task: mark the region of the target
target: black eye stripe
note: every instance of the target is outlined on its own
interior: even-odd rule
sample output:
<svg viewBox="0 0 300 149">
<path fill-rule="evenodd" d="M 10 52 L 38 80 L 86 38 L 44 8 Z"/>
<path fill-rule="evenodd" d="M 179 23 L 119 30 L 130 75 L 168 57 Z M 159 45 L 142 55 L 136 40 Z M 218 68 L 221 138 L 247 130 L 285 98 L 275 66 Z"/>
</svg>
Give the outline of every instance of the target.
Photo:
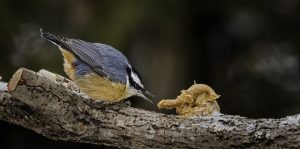
<svg viewBox="0 0 300 149">
<path fill-rule="evenodd" d="M 138 84 L 134 81 L 131 75 L 132 72 L 136 74 L 139 79 L 140 79 L 140 80 L 142 84 L 142 81 L 138 73 L 136 73 L 135 72 L 130 69 L 132 68 L 127 67 L 127 73 L 129 77 L 129 81 L 130 85 L 134 87 L 136 89 L 144 91 L 145 89 Z"/>
</svg>

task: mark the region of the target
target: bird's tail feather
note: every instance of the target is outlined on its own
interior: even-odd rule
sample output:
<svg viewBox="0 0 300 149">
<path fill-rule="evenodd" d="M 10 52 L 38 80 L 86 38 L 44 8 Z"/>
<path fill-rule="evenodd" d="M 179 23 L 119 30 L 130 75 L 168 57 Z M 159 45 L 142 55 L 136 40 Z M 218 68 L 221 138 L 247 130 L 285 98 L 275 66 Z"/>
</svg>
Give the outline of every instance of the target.
<svg viewBox="0 0 300 149">
<path fill-rule="evenodd" d="M 41 34 L 41 38 L 42 37 L 46 39 L 52 43 L 64 49 L 68 49 L 68 45 L 65 43 L 67 39 L 68 38 L 62 38 L 60 37 L 50 33 L 46 31 L 41 28 L 40 30 Z"/>
</svg>

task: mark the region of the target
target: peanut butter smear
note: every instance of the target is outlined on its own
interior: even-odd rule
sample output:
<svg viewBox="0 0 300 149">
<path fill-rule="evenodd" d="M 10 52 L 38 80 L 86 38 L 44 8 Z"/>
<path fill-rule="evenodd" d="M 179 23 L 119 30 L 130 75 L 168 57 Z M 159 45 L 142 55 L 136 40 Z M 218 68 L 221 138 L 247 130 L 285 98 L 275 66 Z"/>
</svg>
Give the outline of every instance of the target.
<svg viewBox="0 0 300 149">
<path fill-rule="evenodd" d="M 190 87 L 186 90 L 182 90 L 180 95 L 175 99 L 165 99 L 161 100 L 158 104 L 158 108 L 160 109 L 164 108 L 169 109 L 176 108 L 176 111 L 179 116 L 196 116 L 194 115 L 202 116 L 206 116 L 211 115 L 216 112 L 220 113 L 220 108 L 216 100 L 221 96 L 217 95 L 213 89 L 207 85 L 203 84 L 196 84 L 196 83 Z"/>
</svg>

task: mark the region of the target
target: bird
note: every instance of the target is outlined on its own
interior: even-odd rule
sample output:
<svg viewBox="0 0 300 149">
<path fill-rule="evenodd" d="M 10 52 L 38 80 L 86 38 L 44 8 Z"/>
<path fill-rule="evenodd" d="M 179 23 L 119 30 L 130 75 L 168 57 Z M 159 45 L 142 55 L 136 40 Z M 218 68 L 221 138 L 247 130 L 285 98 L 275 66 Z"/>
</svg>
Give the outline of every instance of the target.
<svg viewBox="0 0 300 149">
<path fill-rule="evenodd" d="M 46 39 L 58 47 L 63 56 L 64 62 L 64 70 L 68 77 L 78 86 L 80 90 L 91 98 L 97 101 L 118 102 L 126 99 L 132 96 L 138 96 L 152 103 L 152 102 L 146 95 L 154 96 L 147 90 L 146 90 L 143 83 L 140 75 L 137 71 L 129 62 L 126 56 L 112 46 L 106 44 L 89 42 L 78 39 L 74 39 L 58 36 L 46 31 L 41 28 L 40 31 L 42 38 Z"/>
</svg>

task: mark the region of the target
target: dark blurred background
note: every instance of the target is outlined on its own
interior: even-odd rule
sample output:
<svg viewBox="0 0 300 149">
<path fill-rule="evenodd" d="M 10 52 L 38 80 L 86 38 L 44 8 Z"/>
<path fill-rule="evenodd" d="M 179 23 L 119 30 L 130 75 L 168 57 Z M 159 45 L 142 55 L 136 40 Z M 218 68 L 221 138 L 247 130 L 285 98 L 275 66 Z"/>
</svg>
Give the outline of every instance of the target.
<svg viewBox="0 0 300 149">
<path fill-rule="evenodd" d="M 40 38 L 39 31 L 41 27 L 53 33 L 67 37 L 78 38 L 89 41 L 106 43 L 115 47 L 125 54 L 141 74 L 148 89 L 157 97 L 153 105 L 143 101 L 141 107 L 154 110 L 159 98 L 175 98 L 181 90 L 187 88 L 195 82 L 209 84 L 222 97 L 218 100 L 222 113 L 257 118 L 277 118 L 293 114 L 300 113 L 300 72 L 299 68 L 300 48 L 300 23 L 299 0 L 251 0 L 247 1 L 233 0 L 220 1 L 212 0 L 201 1 L 183 0 L 126 0 L 50 0 L 46 1 L 34 0 L 29 1 L 1 0 L 0 5 L 0 16 L 1 20 L 0 29 L 0 74 L 6 82 L 18 68 L 23 67 L 37 71 L 41 69 L 45 69 L 65 76 L 62 64 L 62 56 L 57 47 Z M 17 126 L 0 121 L 0 148 L 12 148 L 16 149 L 31 148 L 38 148 L 51 149 L 55 147 L 80 148 L 98 148 L 92 145 L 54 141 Z M 135 99 L 133 104 L 139 107 Z"/>
</svg>

